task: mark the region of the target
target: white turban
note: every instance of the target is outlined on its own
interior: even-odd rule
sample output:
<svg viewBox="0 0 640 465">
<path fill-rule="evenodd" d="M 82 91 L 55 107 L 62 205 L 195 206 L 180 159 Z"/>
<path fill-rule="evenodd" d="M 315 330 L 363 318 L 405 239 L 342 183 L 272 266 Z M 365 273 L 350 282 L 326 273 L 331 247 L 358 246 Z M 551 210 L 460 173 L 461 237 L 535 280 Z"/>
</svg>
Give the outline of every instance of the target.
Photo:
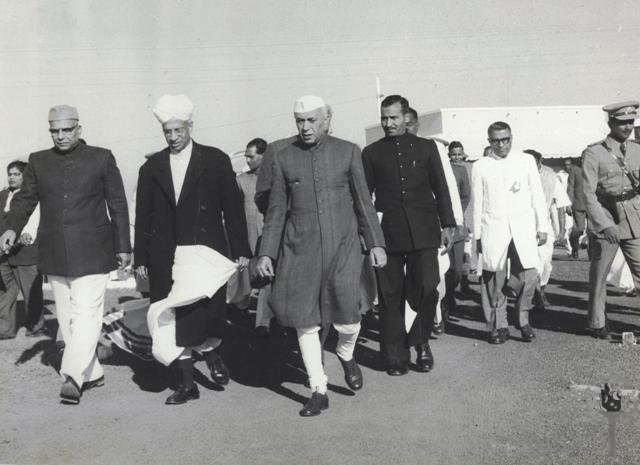
<svg viewBox="0 0 640 465">
<path fill-rule="evenodd" d="M 326 105 L 322 98 L 316 96 L 310 95 L 305 95 L 296 100 L 294 104 L 294 113 L 304 113 L 312 111 L 321 108 L 325 107 Z"/>
<path fill-rule="evenodd" d="M 181 94 L 177 95 L 166 95 L 166 94 L 159 98 L 153 110 L 153 112 L 156 117 L 162 124 L 172 119 L 187 121 L 191 120 L 194 108 L 194 106 L 190 99 L 185 95 Z"/>
</svg>

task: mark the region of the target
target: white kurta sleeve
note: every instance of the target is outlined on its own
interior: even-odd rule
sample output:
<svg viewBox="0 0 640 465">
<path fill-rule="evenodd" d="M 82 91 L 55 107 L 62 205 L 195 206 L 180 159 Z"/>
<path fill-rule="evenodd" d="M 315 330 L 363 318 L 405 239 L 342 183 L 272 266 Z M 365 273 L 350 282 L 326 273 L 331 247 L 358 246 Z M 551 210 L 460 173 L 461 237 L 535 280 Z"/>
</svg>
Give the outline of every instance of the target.
<svg viewBox="0 0 640 465">
<path fill-rule="evenodd" d="M 471 201 L 473 204 L 473 235 L 475 240 L 481 239 L 481 223 L 483 211 L 483 196 L 482 165 L 481 161 L 477 161 L 472 166 L 471 189 Z"/>
<path fill-rule="evenodd" d="M 464 225 L 464 219 L 461 201 L 455 176 L 451 167 L 449 158 L 443 145 L 435 140 L 437 146 L 446 180 L 452 205 L 453 212 L 456 224 L 460 226 Z"/>
<path fill-rule="evenodd" d="M 566 190 L 563 186 L 561 181 L 556 178 L 554 185 L 554 192 L 553 197 L 555 201 L 556 208 L 564 208 L 571 205 L 571 200 L 570 200 Z"/>
<path fill-rule="evenodd" d="M 37 236 L 38 226 L 39 228 L 40 214 L 40 207 L 39 202 L 29 218 L 27 223 L 23 229 L 20 235 L 27 233 L 31 236 L 33 241 L 35 241 Z"/>
<path fill-rule="evenodd" d="M 536 231 L 541 232 L 550 233 L 551 230 L 548 211 L 546 207 L 546 202 L 537 166 L 533 157 L 529 157 L 526 160 L 528 175 L 528 179 L 531 195 L 532 208 L 534 209 L 536 220 Z"/>
</svg>

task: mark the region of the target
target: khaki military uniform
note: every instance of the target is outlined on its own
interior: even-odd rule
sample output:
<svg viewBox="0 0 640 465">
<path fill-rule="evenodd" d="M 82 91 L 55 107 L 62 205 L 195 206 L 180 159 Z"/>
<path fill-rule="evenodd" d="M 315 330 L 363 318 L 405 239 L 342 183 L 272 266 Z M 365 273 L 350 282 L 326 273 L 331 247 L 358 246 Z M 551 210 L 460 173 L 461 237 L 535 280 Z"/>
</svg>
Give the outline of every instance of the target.
<svg viewBox="0 0 640 465">
<path fill-rule="evenodd" d="M 618 248 L 621 248 L 634 278 L 636 287 L 640 288 L 640 196 L 634 189 L 633 185 L 616 158 L 623 160 L 627 171 L 640 180 L 640 146 L 638 142 L 629 140 L 621 144 L 610 136 L 603 140 L 588 146 L 582 155 L 583 160 L 582 169 L 584 196 L 589 223 L 591 255 L 589 304 L 588 311 L 590 329 L 598 329 L 605 326 L 606 278 Z M 603 231 L 611 226 L 616 226 L 620 244 L 610 243 L 603 237 Z"/>
</svg>

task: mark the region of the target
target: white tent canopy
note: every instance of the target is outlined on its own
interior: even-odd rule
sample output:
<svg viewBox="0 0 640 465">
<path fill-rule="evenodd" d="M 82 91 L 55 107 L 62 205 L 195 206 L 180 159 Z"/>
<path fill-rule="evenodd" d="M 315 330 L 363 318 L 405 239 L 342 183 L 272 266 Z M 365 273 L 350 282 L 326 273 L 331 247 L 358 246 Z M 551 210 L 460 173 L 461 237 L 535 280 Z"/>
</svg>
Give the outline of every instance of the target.
<svg viewBox="0 0 640 465">
<path fill-rule="evenodd" d="M 605 114 L 599 105 L 582 106 L 509 107 L 465 108 L 446 108 L 419 115 L 420 129 L 419 135 L 423 137 L 437 137 L 447 141 L 458 140 L 464 145 L 466 154 L 472 159 L 481 157 L 484 147 L 488 145 L 487 136 L 487 127 L 496 120 L 508 123 L 512 129 L 514 150 L 534 149 L 542 153 L 545 158 L 578 157 L 586 146 L 605 137 L 608 131 Z M 379 125 L 373 125 L 366 128 L 366 139 L 368 144 L 384 136 Z"/>
</svg>

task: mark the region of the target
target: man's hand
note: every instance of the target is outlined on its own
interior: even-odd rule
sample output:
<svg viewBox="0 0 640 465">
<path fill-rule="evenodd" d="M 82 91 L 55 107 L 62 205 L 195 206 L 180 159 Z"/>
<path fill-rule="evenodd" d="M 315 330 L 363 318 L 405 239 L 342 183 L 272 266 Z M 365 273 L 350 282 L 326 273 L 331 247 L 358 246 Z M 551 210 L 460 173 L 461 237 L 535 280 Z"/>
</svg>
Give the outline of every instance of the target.
<svg viewBox="0 0 640 465">
<path fill-rule="evenodd" d="M 376 246 L 371 249 L 370 253 L 370 257 L 371 263 L 373 267 L 380 268 L 385 266 L 387 262 L 386 250 L 382 247 Z"/>
<path fill-rule="evenodd" d="M 28 233 L 23 233 L 20 237 L 18 241 L 18 243 L 26 246 L 30 245 L 33 243 L 33 239 L 32 236 Z"/>
<path fill-rule="evenodd" d="M 441 233 L 441 247 L 445 248 L 441 253 L 441 255 L 445 255 L 449 252 L 453 245 L 453 240 L 455 228 L 453 227 L 444 227 Z"/>
<path fill-rule="evenodd" d="M 0 237 L 0 247 L 5 254 L 9 252 L 15 243 L 16 235 L 15 231 L 11 230 L 6 230 Z"/>
<path fill-rule="evenodd" d="M 482 246 L 481 239 L 477 239 L 476 242 L 476 252 L 479 254 L 483 253 L 482 252 Z"/>
<path fill-rule="evenodd" d="M 605 239 L 610 243 L 618 243 L 619 239 L 616 226 L 610 226 L 612 227 L 605 228 L 602 232 L 604 236 Z M 1 237 L 0 240 L 2 239 Z"/>
<path fill-rule="evenodd" d="M 538 246 L 540 246 L 544 245 L 547 241 L 547 233 L 545 232 L 537 232 L 536 237 Z"/>
<path fill-rule="evenodd" d="M 565 211 L 567 215 L 572 216 L 572 210 L 571 206 L 567 206 L 566 208 L 565 206 Z"/>
<path fill-rule="evenodd" d="M 239 266 L 238 268 L 241 272 L 248 268 L 249 264 L 249 259 L 245 257 L 239 257 L 236 261 L 236 262 Z"/>
<path fill-rule="evenodd" d="M 136 273 L 141 279 L 146 280 L 148 279 L 148 270 L 146 266 L 140 266 L 136 269 Z"/>
<path fill-rule="evenodd" d="M 120 270 L 124 270 L 126 268 L 130 265 L 132 261 L 131 257 L 131 253 L 117 253 L 116 256 L 118 263 L 118 267 Z"/>
<path fill-rule="evenodd" d="M 265 278 L 271 278 L 275 276 L 274 272 L 271 258 L 267 256 L 260 256 L 257 263 L 256 268 L 260 277 Z"/>
</svg>

